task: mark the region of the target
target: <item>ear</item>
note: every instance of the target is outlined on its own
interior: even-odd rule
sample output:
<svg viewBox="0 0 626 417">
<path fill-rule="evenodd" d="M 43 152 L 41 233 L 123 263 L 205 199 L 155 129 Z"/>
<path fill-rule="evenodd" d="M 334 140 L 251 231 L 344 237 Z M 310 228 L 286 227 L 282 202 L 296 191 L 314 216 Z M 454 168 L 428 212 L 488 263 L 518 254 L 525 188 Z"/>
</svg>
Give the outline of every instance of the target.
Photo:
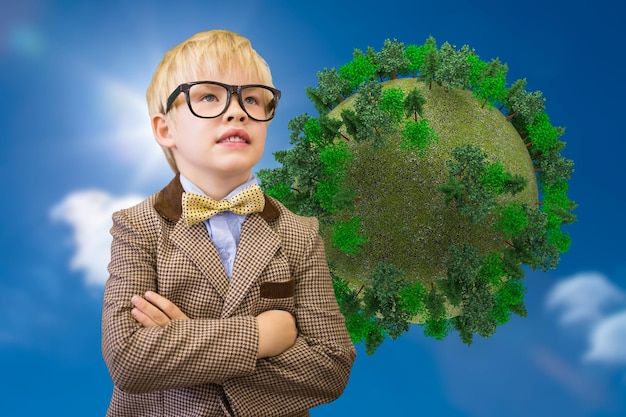
<svg viewBox="0 0 626 417">
<path fill-rule="evenodd" d="M 176 144 L 172 134 L 173 130 L 171 124 L 171 120 L 168 120 L 164 114 L 157 114 L 152 117 L 151 123 L 152 125 L 153 134 L 158 144 L 163 147 L 170 148 L 174 148 Z"/>
</svg>

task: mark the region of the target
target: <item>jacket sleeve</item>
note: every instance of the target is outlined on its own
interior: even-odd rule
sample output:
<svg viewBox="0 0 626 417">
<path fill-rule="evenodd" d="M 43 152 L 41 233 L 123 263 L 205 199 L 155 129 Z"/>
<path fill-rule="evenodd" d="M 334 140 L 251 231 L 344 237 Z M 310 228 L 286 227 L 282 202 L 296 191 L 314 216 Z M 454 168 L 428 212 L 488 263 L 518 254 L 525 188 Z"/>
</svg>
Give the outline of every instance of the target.
<svg viewBox="0 0 626 417">
<path fill-rule="evenodd" d="M 338 307 L 329 272 L 322 239 L 319 234 L 317 220 L 312 217 L 302 253 L 296 254 L 299 261 L 293 270 L 296 283 L 295 316 L 299 334 L 294 346 L 278 356 L 258 360 L 256 371 L 252 374 L 224 381 L 224 390 L 234 410 L 241 416 L 285 416 L 334 400 L 342 393 L 347 383 L 356 352 L 345 326 L 345 320 Z"/>
<path fill-rule="evenodd" d="M 163 328 L 155 327 L 145 328 L 131 317 L 131 297 L 136 294 L 142 295 L 148 290 L 157 291 L 156 247 L 160 234 L 154 216 L 132 216 L 133 222 L 123 211 L 113 214 L 111 258 L 109 269 L 110 276 L 105 287 L 102 320 L 102 346 L 103 356 L 114 384 L 121 390 L 135 394 L 219 382 L 229 378 L 239 377 L 253 373 L 256 369 L 258 342 L 258 330 L 254 316 L 243 316 L 221 319 L 175 320 Z"/>
</svg>

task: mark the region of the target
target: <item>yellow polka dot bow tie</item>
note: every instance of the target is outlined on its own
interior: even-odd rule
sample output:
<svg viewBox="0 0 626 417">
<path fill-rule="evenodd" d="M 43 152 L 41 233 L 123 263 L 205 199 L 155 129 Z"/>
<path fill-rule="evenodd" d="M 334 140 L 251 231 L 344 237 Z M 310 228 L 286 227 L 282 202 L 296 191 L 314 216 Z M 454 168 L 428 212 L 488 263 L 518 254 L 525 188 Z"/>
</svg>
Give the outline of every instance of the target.
<svg viewBox="0 0 626 417">
<path fill-rule="evenodd" d="M 204 221 L 216 214 L 221 212 L 228 211 L 243 215 L 263 211 L 265 202 L 264 195 L 260 187 L 256 184 L 252 184 L 228 199 L 218 201 L 206 196 L 200 194 L 184 192 L 182 198 L 183 216 L 187 224 L 190 225 Z"/>
</svg>

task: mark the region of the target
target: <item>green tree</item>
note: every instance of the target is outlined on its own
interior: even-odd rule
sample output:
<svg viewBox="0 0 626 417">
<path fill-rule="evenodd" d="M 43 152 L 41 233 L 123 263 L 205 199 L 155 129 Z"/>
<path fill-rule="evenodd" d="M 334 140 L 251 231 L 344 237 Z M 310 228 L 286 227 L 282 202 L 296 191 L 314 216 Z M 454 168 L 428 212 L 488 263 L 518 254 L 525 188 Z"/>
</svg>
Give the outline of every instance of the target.
<svg viewBox="0 0 626 417">
<path fill-rule="evenodd" d="M 277 199 L 291 209 L 296 209 L 297 207 L 293 198 L 292 197 L 292 181 L 286 168 L 283 167 L 272 169 L 262 169 L 257 173 L 257 177 L 259 180 L 259 184 L 266 194 Z"/>
<path fill-rule="evenodd" d="M 471 290 L 464 294 L 463 307 L 463 311 L 461 315 L 455 319 L 454 323 L 461 336 L 463 342 L 469 345 L 472 343 L 472 334 L 475 333 L 483 337 L 488 337 L 495 333 L 497 326 L 497 322 L 494 317 L 493 312 L 496 302 L 489 286 L 483 281 L 477 280 Z"/>
<path fill-rule="evenodd" d="M 448 161 L 449 175 L 455 179 L 449 179 L 447 184 L 437 189 L 445 195 L 447 204 L 454 201 L 460 212 L 472 223 L 476 224 L 482 222 L 486 217 L 497 205 L 494 194 L 490 192 L 484 182 L 485 163 L 486 155 L 479 147 L 472 145 L 468 145 L 456 148 L 451 152 L 456 161 Z"/>
<path fill-rule="evenodd" d="M 526 289 L 521 281 L 516 279 L 507 279 L 497 290 L 494 297 L 495 301 L 492 314 L 493 318 L 498 325 L 504 324 L 509 321 L 511 311 L 524 317 L 526 310 L 523 301 Z"/>
<path fill-rule="evenodd" d="M 399 73 L 407 73 L 410 65 L 409 59 L 405 56 L 404 49 L 404 44 L 395 40 L 385 39 L 383 47 L 379 53 L 380 72 L 383 77 L 388 77 L 392 79 L 396 79 Z"/>
<path fill-rule="evenodd" d="M 382 82 L 383 78 L 380 59 L 379 53 L 372 47 L 368 46 L 365 53 L 366 58 L 375 65 L 376 69 L 376 77 Z"/>
<path fill-rule="evenodd" d="M 357 291 L 351 288 L 346 280 L 336 274 L 332 265 L 329 265 L 334 292 L 340 309 L 342 313 L 346 318 L 360 313 L 362 309 L 362 303 Z"/>
<path fill-rule="evenodd" d="M 425 52 L 424 59 L 424 63 L 419 75 L 419 78 L 425 82 L 428 82 L 429 90 L 432 89 L 432 82 L 435 78 L 435 76 L 438 72 L 441 65 L 441 61 L 437 47 L 434 39 L 432 36 L 428 38 L 426 45 L 430 45 L 430 47 L 427 47 Z"/>
<path fill-rule="evenodd" d="M 350 109 L 343 109 L 341 113 L 341 118 L 343 123 L 346 127 L 347 134 L 351 136 L 354 140 L 358 142 L 363 141 L 368 139 L 367 134 L 361 136 L 365 130 L 362 122 L 358 114 L 354 111 Z"/>
<path fill-rule="evenodd" d="M 567 181 L 561 181 L 551 184 L 544 184 L 543 189 L 543 198 L 544 204 L 548 204 L 556 206 L 561 208 L 567 210 L 571 209 L 573 204 L 569 199 L 567 193 L 568 193 L 569 185 Z"/>
<path fill-rule="evenodd" d="M 568 198 L 567 194 L 568 190 L 568 183 L 564 180 L 550 184 L 544 184 L 543 195 L 544 201 L 542 207 L 546 217 L 547 240 L 561 253 L 567 252 L 571 244 L 571 238 L 561 228 L 562 225 L 571 223 L 576 220 L 576 216 L 570 212 L 576 208 L 576 204 Z"/>
<path fill-rule="evenodd" d="M 502 282 L 506 275 L 506 271 L 504 265 L 503 260 L 500 254 L 496 252 L 492 252 L 483 257 L 482 265 L 478 273 L 481 279 L 488 283 L 494 288 L 497 288 L 501 286 Z"/>
<path fill-rule="evenodd" d="M 363 245 L 364 245 L 369 241 L 361 232 L 361 219 L 358 217 L 353 217 L 349 220 L 345 221 L 340 221 L 334 224 L 332 230 L 332 240 L 334 247 L 348 255 L 355 256 L 361 251 Z"/>
<path fill-rule="evenodd" d="M 394 126 L 392 117 L 381 109 L 379 105 L 382 91 L 381 85 L 376 82 L 368 82 L 361 85 L 358 90 L 358 94 L 354 102 L 355 111 L 359 118 L 361 123 L 357 130 L 357 135 L 361 141 L 366 140 L 370 140 L 376 145 L 380 146 L 384 143 L 386 134 L 393 132 Z"/>
<path fill-rule="evenodd" d="M 479 255 L 478 250 L 469 244 L 463 244 L 462 246 L 451 246 L 446 263 L 448 277 L 445 281 L 444 291 L 452 304 L 462 306 L 463 313 L 452 322 L 459 333 L 462 341 L 468 345 L 472 343 L 474 332 L 486 338 L 494 332 L 498 324 L 493 316 L 493 309 L 496 303 L 494 297 L 491 292 L 492 284 L 499 281 L 493 275 L 501 272 L 501 265 L 493 263 L 493 258 L 489 257 L 483 258 Z"/>
<path fill-rule="evenodd" d="M 422 119 L 416 122 L 410 121 L 405 121 L 405 126 L 401 133 L 402 137 L 402 141 L 401 148 L 405 149 L 409 149 L 421 156 L 425 155 L 427 153 L 430 146 L 438 141 L 437 133 L 429 126 L 428 120 Z"/>
<path fill-rule="evenodd" d="M 294 144 L 300 141 L 304 131 L 306 123 L 310 117 L 306 112 L 304 114 L 297 116 L 290 120 L 288 122 L 287 126 L 290 131 L 289 138 L 290 136 L 290 144 Z"/>
<path fill-rule="evenodd" d="M 439 84 L 447 83 L 448 87 L 457 88 L 464 88 L 469 85 L 470 73 L 470 64 L 467 59 L 467 56 L 472 53 L 468 46 L 464 45 L 461 50 L 457 50 L 454 46 L 446 41 L 441 47 L 439 51 L 439 55 L 441 63 L 437 69 L 434 78 Z"/>
<path fill-rule="evenodd" d="M 379 70 L 379 66 L 374 61 L 371 57 L 367 56 L 359 49 L 355 49 L 354 52 L 352 61 L 340 67 L 339 72 L 342 78 L 346 79 L 351 90 L 353 91 L 362 83 L 374 78 Z"/>
<path fill-rule="evenodd" d="M 391 264 L 380 262 L 369 278 L 371 285 L 366 288 L 363 299 L 365 305 L 369 306 L 369 310 L 377 312 L 377 321 L 379 326 L 389 335 L 391 339 L 395 339 L 405 332 L 409 330 L 409 321 L 412 317 L 408 310 L 402 308 L 402 304 L 400 296 L 401 291 L 407 287 L 406 276 L 404 271 Z"/>
<path fill-rule="evenodd" d="M 348 141 L 351 139 L 344 134 L 343 134 L 340 129 L 343 124 L 341 120 L 328 117 L 327 115 L 320 115 L 318 120 L 321 131 L 321 136 L 322 140 L 325 145 L 332 144 L 337 137 L 341 136 L 344 140 Z"/>
<path fill-rule="evenodd" d="M 475 54 L 469 54 L 466 58 L 469 64 L 468 74 L 468 78 L 469 86 L 473 89 L 477 89 L 480 84 L 484 78 L 483 69 L 486 65 L 486 62 L 482 60 Z"/>
<path fill-rule="evenodd" d="M 425 304 L 424 299 L 426 295 L 426 291 L 422 283 L 418 281 L 409 284 L 402 288 L 399 293 L 400 300 L 399 301 L 399 307 L 403 310 L 407 311 L 410 317 L 423 314 L 425 310 Z"/>
<path fill-rule="evenodd" d="M 529 221 L 526 214 L 526 211 L 523 204 L 517 201 L 515 201 L 503 206 L 498 209 L 498 218 L 494 227 L 505 235 L 508 240 L 515 236 L 519 236 L 528 225 Z"/>
<path fill-rule="evenodd" d="M 358 344 L 364 342 L 368 335 L 373 329 L 375 325 L 371 320 L 366 318 L 361 314 L 358 313 L 346 316 L 346 327 L 353 343 Z"/>
<path fill-rule="evenodd" d="M 398 123 L 404 119 L 405 107 L 404 91 L 399 88 L 389 88 L 381 92 L 379 103 L 379 108 L 384 112 L 389 115 L 391 119 L 394 123 Z"/>
<path fill-rule="evenodd" d="M 312 87 L 306 87 L 305 92 L 306 96 L 313 102 L 315 108 L 319 114 L 325 114 L 329 112 L 333 108 L 334 104 L 330 104 L 326 102 L 322 96 L 321 92 L 317 89 Z"/>
<path fill-rule="evenodd" d="M 564 180 L 569 180 L 574 170 L 573 167 L 573 161 L 564 157 L 560 153 L 560 145 L 559 147 L 559 151 L 555 151 L 546 153 L 541 153 L 534 159 L 536 171 L 538 172 L 539 179 L 542 184 L 552 184 Z"/>
<path fill-rule="evenodd" d="M 447 82 L 453 77 L 454 67 L 454 55 L 456 51 L 453 45 L 446 41 L 440 46 L 438 56 L 439 60 L 439 64 L 435 73 L 432 79 L 437 82 L 438 85 L 442 85 Z"/>
<path fill-rule="evenodd" d="M 499 58 L 496 58 L 485 64 L 482 68 L 482 72 L 481 77 L 483 79 L 489 77 L 493 78 L 498 76 L 499 74 L 503 74 L 505 78 L 508 71 L 508 65 L 504 64 L 500 62 Z"/>
<path fill-rule="evenodd" d="M 559 146 L 558 142 L 560 131 L 552 125 L 548 116 L 545 112 L 543 112 L 536 115 L 533 119 L 532 123 L 528 124 L 526 128 L 530 140 L 530 144 L 534 147 L 536 151 L 543 153 L 549 153 L 555 150 Z"/>
<path fill-rule="evenodd" d="M 528 221 L 527 227 L 517 236 L 512 237 L 511 241 L 512 245 L 512 251 L 508 247 L 505 251 L 505 260 L 527 265 L 532 269 L 540 269 L 543 271 L 550 269 L 554 269 L 559 260 L 559 248 L 547 239 L 547 216 L 543 211 L 525 206 L 526 214 Z"/>
<path fill-rule="evenodd" d="M 319 147 L 311 137 L 312 131 L 317 130 L 312 128 L 311 119 L 308 115 L 304 114 L 291 120 L 288 124 L 290 131 L 290 140 L 293 147 L 287 151 L 274 152 L 274 157 L 283 166 L 272 170 L 264 170 L 260 175 L 261 186 L 269 193 L 281 199 L 290 209 L 303 215 L 316 216 L 321 215 L 325 212 L 316 200 L 315 196 L 318 180 L 321 175 L 321 165 L 319 161 Z"/>
<path fill-rule="evenodd" d="M 328 146 L 321 150 L 319 155 L 319 159 L 321 166 L 321 179 L 318 184 L 315 196 L 321 207 L 331 214 L 340 211 L 350 204 L 351 198 L 341 200 L 337 199 L 338 194 L 342 199 L 345 195 L 352 196 L 352 191 L 345 188 L 344 181 L 349 171 L 353 156 L 345 142 L 341 141 L 333 145 Z"/>
<path fill-rule="evenodd" d="M 481 66 L 479 75 L 474 74 L 479 70 L 476 68 L 470 68 L 470 84 L 473 86 L 475 95 L 483 100 L 482 107 L 488 103 L 493 104 L 496 102 L 504 103 L 508 95 L 509 91 L 506 86 L 506 75 L 508 71 L 508 65 L 502 64 L 497 57 L 488 63 L 485 63 Z"/>
<path fill-rule="evenodd" d="M 380 329 L 380 328 L 373 325 L 367 336 L 365 341 L 365 345 L 366 353 L 368 356 L 373 354 L 384 341 L 385 337 L 384 330 Z"/>
<path fill-rule="evenodd" d="M 529 92 L 524 90 L 518 94 L 509 98 L 509 103 L 514 116 L 511 120 L 518 130 L 523 130 L 523 127 L 529 124 L 533 123 L 534 117 L 545 110 L 545 99 L 543 96 L 541 91 Z"/>
<path fill-rule="evenodd" d="M 459 306 L 463 302 L 465 297 L 472 291 L 476 284 L 478 274 L 483 262 L 478 253 L 477 249 L 468 244 L 457 246 L 451 246 L 445 263 L 447 270 L 447 278 L 440 283 L 439 285 L 452 305 Z"/>
<path fill-rule="evenodd" d="M 424 301 L 425 309 L 428 313 L 423 324 L 424 332 L 424 336 L 434 338 L 437 340 L 441 340 L 447 336 L 451 329 L 451 324 L 446 315 L 445 298 L 442 294 L 438 292 L 436 288 L 432 288 L 427 294 Z"/>
<path fill-rule="evenodd" d="M 444 194 L 445 200 L 445 204 L 448 205 L 453 202 L 456 202 L 457 205 L 462 204 L 465 198 L 466 192 L 466 188 L 464 184 L 460 181 L 453 175 L 450 175 L 446 184 L 437 189 Z"/>
<path fill-rule="evenodd" d="M 330 69 L 326 68 L 317 73 L 318 83 L 317 87 L 314 89 L 308 88 L 306 91 L 308 97 L 313 99 L 314 103 L 320 103 L 323 105 L 322 110 L 326 113 L 342 101 L 343 101 L 345 97 L 351 94 L 352 90 L 350 86 L 350 82 L 341 76 L 335 68 Z"/>
<path fill-rule="evenodd" d="M 417 122 L 418 116 L 423 117 L 424 105 L 426 104 L 426 100 L 420 91 L 416 88 L 409 92 L 405 100 L 405 105 L 406 117 L 413 117 L 414 121 Z"/>
<path fill-rule="evenodd" d="M 492 163 L 486 163 L 486 155 L 479 147 L 472 145 L 468 145 L 456 148 L 451 152 L 456 161 L 448 161 L 449 174 L 448 183 L 437 188 L 444 194 L 446 204 L 454 202 L 459 210 L 471 223 L 476 224 L 482 222 L 497 205 L 496 198 L 505 193 L 515 195 L 525 188 L 527 180 L 520 175 L 513 175 L 505 171 L 500 162 Z"/>
<path fill-rule="evenodd" d="M 302 130 L 303 136 L 303 140 L 310 142 L 314 146 L 320 149 L 324 148 L 328 143 L 322 133 L 323 133 L 318 118 L 311 117 L 306 120 Z"/>
<path fill-rule="evenodd" d="M 500 111 L 504 105 L 507 107 L 507 114 L 509 119 L 515 116 L 515 112 L 512 105 L 520 94 L 526 89 L 527 81 L 524 77 L 524 79 L 518 79 L 510 86 L 505 95 L 504 100 L 500 108 Z"/>
<path fill-rule="evenodd" d="M 507 193 L 513 195 L 514 195 L 520 192 L 527 186 L 527 179 L 519 174 L 513 175 L 509 172 L 504 170 L 504 167 L 501 161 L 497 161 L 494 163 L 484 163 L 483 168 L 483 173 L 481 181 L 492 195 L 497 196 Z"/>
<path fill-rule="evenodd" d="M 507 92 L 505 74 L 504 72 L 499 72 L 494 76 L 490 76 L 484 77 L 478 88 L 475 92 L 475 95 L 479 98 L 483 100 L 481 108 L 484 108 L 485 104 L 490 103 L 503 102 Z"/>
<path fill-rule="evenodd" d="M 412 78 L 416 78 L 417 73 L 418 73 L 424 64 L 424 59 L 427 47 L 426 45 L 417 45 L 411 44 L 406 46 L 404 53 L 405 57 L 409 62 L 407 69 L 408 70 L 407 74 L 410 73 Z"/>
</svg>

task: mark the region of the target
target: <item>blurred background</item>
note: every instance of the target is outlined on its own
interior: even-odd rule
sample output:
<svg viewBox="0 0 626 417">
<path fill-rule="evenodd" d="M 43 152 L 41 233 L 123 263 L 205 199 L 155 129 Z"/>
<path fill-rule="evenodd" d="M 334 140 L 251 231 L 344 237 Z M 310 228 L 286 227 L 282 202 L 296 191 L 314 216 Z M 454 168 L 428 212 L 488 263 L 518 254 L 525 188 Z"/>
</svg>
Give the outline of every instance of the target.
<svg viewBox="0 0 626 417">
<path fill-rule="evenodd" d="M 0 126 L 4 144 L 0 159 L 4 180 L 0 182 L 2 229 L 0 264 L 0 416 L 104 416 L 113 387 L 100 353 L 100 312 L 109 253 L 111 212 L 135 203 L 163 187 L 172 175 L 159 147 L 152 139 L 144 96 L 147 85 L 164 52 L 199 31 L 218 28 L 236 31 L 247 37 L 272 68 L 275 84 L 283 93 L 277 116 L 269 128 L 266 154 L 256 169 L 277 167 L 272 152 L 290 147 L 287 121 L 305 112 L 317 115 L 304 89 L 317 84 L 316 73 L 324 68 L 336 68 L 351 60 L 354 48 L 379 50 L 386 38 L 421 45 L 431 34 L 439 45 L 447 41 L 459 48 L 467 43 L 485 62 L 497 57 L 509 65 L 508 83 L 526 77 L 528 91 L 541 90 L 552 125 L 566 127 L 564 156 L 576 163 L 568 196 L 577 203 L 578 221 L 567 228 L 573 243 L 555 270 L 526 272 L 528 318 L 515 317 L 488 339 L 477 337 L 469 348 L 454 333 L 442 342 L 425 338 L 419 325 L 367 357 L 362 345 L 345 393 L 336 401 L 312 410 L 312 416 L 526 416 L 626 416 L 626 264 L 624 253 L 626 195 L 622 162 L 626 136 L 621 126 L 625 91 L 620 56 L 626 34 L 616 2 L 573 3 L 562 0 L 513 2 L 449 0 L 443 3 L 434 2 L 286 1 L 76 1 L 0 0 Z"/>
</svg>

